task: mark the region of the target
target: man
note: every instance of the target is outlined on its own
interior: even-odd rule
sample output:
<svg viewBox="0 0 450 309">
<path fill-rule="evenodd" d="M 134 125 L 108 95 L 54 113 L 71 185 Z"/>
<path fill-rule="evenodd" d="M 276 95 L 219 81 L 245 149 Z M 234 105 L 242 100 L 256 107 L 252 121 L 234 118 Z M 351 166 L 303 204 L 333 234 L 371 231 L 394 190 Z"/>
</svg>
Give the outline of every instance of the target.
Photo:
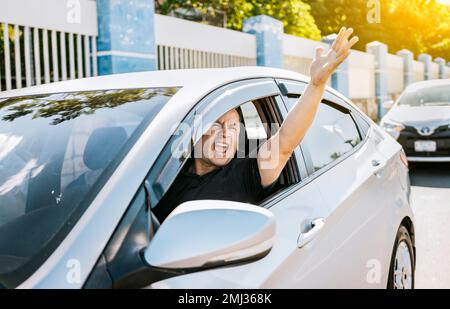
<svg viewBox="0 0 450 309">
<path fill-rule="evenodd" d="M 343 27 L 339 32 L 329 51 L 325 55 L 321 47 L 317 48 L 315 58 L 310 67 L 310 82 L 301 97 L 289 113 L 278 131 L 259 148 L 256 158 L 247 158 L 241 159 L 235 158 L 238 142 L 240 127 L 240 115 L 236 110 L 232 110 L 220 117 L 194 148 L 195 155 L 192 164 L 188 165 L 154 209 L 154 213 L 158 218 L 162 222 L 175 207 L 186 201 L 203 199 L 228 200 L 252 203 L 256 203 L 268 193 L 277 180 L 294 150 L 300 143 L 312 123 L 326 86 L 327 81 L 336 68 L 349 56 L 351 47 L 358 41 L 357 37 L 349 39 L 354 30 Z"/>
</svg>

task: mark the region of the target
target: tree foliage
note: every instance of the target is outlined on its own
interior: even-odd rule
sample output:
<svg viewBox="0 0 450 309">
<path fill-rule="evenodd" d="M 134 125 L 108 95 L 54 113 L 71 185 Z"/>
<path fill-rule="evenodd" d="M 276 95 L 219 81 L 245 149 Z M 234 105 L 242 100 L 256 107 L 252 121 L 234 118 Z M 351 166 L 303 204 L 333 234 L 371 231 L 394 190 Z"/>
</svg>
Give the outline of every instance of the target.
<svg viewBox="0 0 450 309">
<path fill-rule="evenodd" d="M 196 8 L 204 13 L 215 14 L 219 12 L 225 12 L 227 20 L 227 27 L 236 30 L 241 30 L 243 21 L 247 18 L 258 15 L 264 14 L 275 18 L 283 22 L 285 33 L 318 40 L 321 38 L 320 31 L 315 23 L 310 11 L 310 6 L 301 0 L 206 0 L 202 1 L 192 0 L 164 0 L 156 3 L 156 11 L 162 14 L 168 14 L 173 11 L 180 8 Z"/>
<path fill-rule="evenodd" d="M 376 1 L 360 0 L 303 0 L 311 6 L 311 12 L 317 24 L 323 35 L 337 32 L 341 26 L 352 26 L 361 39 L 356 48 L 364 50 L 366 44 L 372 41 L 379 41 L 388 45 L 391 53 L 405 48 L 410 50 L 417 55 L 421 53 L 428 53 L 435 57 L 443 57 L 450 60 L 450 7 L 439 3 L 434 0 L 379 0 L 380 16 L 379 23 L 370 23 L 367 17 Z"/>
<path fill-rule="evenodd" d="M 417 55 L 421 53 L 428 53 L 435 57 L 442 57 L 450 61 L 450 6 L 444 5 L 432 0 L 158 0 L 157 5 L 157 13 L 166 14 L 178 8 L 195 8 L 204 13 L 226 12 L 227 20 L 227 27 L 232 29 L 241 30 L 243 19 L 263 13 L 283 21 L 285 33 L 318 40 L 322 36 L 337 32 L 341 26 L 352 26 L 360 38 L 360 42 L 355 47 L 356 49 L 365 50 L 365 45 L 372 41 L 378 41 L 388 44 L 391 54 L 405 48 L 410 50 Z M 374 3 L 379 3 L 380 12 L 380 23 L 369 23 L 368 16 L 374 7 Z"/>
</svg>

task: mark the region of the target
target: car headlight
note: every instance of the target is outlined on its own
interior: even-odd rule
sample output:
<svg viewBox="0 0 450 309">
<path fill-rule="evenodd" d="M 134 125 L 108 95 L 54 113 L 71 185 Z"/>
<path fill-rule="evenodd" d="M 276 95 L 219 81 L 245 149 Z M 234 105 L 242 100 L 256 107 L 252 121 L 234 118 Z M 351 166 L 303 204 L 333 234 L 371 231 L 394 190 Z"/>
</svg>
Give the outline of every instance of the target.
<svg viewBox="0 0 450 309">
<path fill-rule="evenodd" d="M 401 131 L 405 129 L 404 125 L 403 125 L 400 123 L 390 120 L 383 120 L 381 123 L 381 127 L 396 140 L 399 138 L 400 134 Z"/>
</svg>

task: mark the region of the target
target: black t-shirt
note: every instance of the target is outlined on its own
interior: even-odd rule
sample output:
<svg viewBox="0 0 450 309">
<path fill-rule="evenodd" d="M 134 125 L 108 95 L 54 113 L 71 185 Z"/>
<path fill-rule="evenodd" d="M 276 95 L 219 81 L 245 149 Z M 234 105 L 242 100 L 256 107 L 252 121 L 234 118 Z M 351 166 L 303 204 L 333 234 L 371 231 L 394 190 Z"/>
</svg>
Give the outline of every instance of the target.
<svg viewBox="0 0 450 309">
<path fill-rule="evenodd" d="M 194 200 L 206 200 L 206 199 L 235 201 L 255 204 L 264 198 L 270 192 L 274 185 L 264 188 L 261 184 L 261 179 L 256 158 L 235 158 L 227 165 L 200 176 L 196 174 L 187 172 L 189 165 L 178 176 L 167 192 L 153 210 L 154 213 L 161 223 L 178 205 L 184 202 Z"/>
</svg>

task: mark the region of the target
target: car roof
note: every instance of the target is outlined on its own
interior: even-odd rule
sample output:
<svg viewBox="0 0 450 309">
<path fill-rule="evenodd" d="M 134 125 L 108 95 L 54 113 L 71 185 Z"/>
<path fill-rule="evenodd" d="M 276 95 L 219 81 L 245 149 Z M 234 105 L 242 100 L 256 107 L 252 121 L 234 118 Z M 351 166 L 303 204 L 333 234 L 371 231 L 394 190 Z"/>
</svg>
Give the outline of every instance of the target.
<svg viewBox="0 0 450 309">
<path fill-rule="evenodd" d="M 292 71 L 268 67 L 249 66 L 245 67 L 219 68 L 153 71 L 133 73 L 116 74 L 57 82 L 8 91 L 0 92 L 0 99 L 4 98 L 46 94 L 86 91 L 143 88 L 174 87 L 180 88 L 155 117 L 152 122 L 158 128 L 157 133 L 163 137 L 166 133 L 171 134 L 175 123 L 180 123 L 189 111 L 204 97 L 221 86 L 237 81 L 261 78 L 274 78 L 295 80 L 301 82 L 308 82 L 309 78 L 302 74 Z M 340 93 L 327 86 L 327 91 L 345 99 Z"/>
<path fill-rule="evenodd" d="M 291 71 L 275 68 L 252 66 L 244 67 L 195 69 L 152 71 L 116 74 L 85 78 L 56 82 L 24 88 L 0 92 L 0 98 L 67 92 L 134 88 L 179 87 L 200 86 L 207 92 L 212 85 L 218 86 L 238 80 L 254 78 L 269 77 L 293 79 L 306 82 L 310 79 L 304 75 Z"/>
<path fill-rule="evenodd" d="M 404 90 L 407 91 L 414 91 L 426 88 L 438 86 L 442 86 L 449 85 L 450 87 L 450 79 L 435 79 L 433 80 L 429 80 L 417 82 L 411 84 Z"/>
</svg>

